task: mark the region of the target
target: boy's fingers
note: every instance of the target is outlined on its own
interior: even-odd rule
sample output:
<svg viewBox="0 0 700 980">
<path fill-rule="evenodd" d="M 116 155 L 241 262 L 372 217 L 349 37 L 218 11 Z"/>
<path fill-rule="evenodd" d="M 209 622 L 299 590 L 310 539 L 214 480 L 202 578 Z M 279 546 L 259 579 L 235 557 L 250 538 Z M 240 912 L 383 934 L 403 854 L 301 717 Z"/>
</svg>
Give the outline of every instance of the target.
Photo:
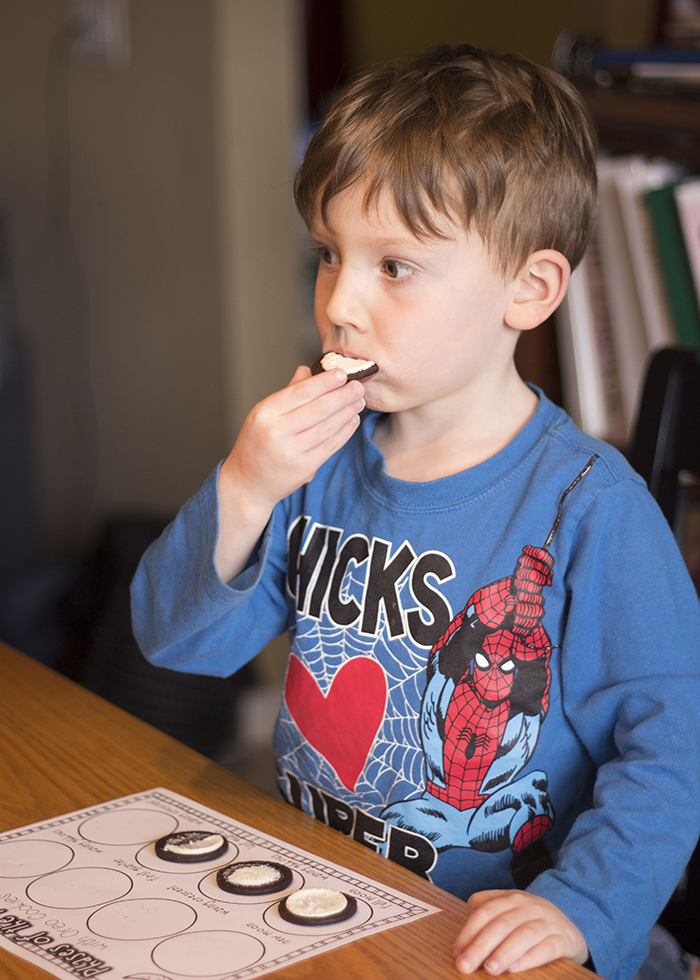
<svg viewBox="0 0 700 980">
<path fill-rule="evenodd" d="M 307 474 L 304 482 L 308 482 L 319 467 L 334 455 L 350 438 L 356 430 L 360 421 L 358 409 L 339 413 L 325 423 L 298 435 L 295 441 L 295 452 L 301 471 Z"/>
<path fill-rule="evenodd" d="M 489 890 L 485 890 L 473 893 L 469 898 L 467 904 L 470 912 L 495 899 L 502 898 L 508 898 L 512 896 L 513 891 L 509 889 L 493 889 Z"/>
<path fill-rule="evenodd" d="M 329 433 L 325 440 L 307 449 L 299 448 L 293 468 L 289 468 L 287 472 L 296 474 L 292 490 L 311 480 L 319 468 L 323 464 L 349 440 L 359 426 L 360 416 L 356 413 L 334 427 L 333 431 Z"/>
<path fill-rule="evenodd" d="M 315 376 L 301 381 L 294 382 L 255 405 L 248 417 L 249 428 L 274 438 L 279 435 L 289 438 L 303 432 L 361 398 L 364 390 L 358 381 L 337 386 L 337 380 Z M 338 372 L 343 378 L 344 372 Z"/>
<path fill-rule="evenodd" d="M 308 481 L 318 468 L 347 442 L 358 426 L 360 413 L 364 407 L 364 400 L 360 398 L 348 403 L 345 398 L 338 404 L 337 398 L 326 401 L 322 415 L 318 408 L 300 407 L 296 413 L 279 414 L 269 404 L 256 407 L 257 425 L 265 440 L 259 441 L 259 449 L 253 452 L 255 474 L 260 473 L 262 453 L 267 461 L 264 465 L 272 465 L 277 476 L 296 485 Z"/>
<path fill-rule="evenodd" d="M 475 931 L 474 935 L 469 936 L 455 957 L 457 970 L 461 972 L 468 973 L 473 972 L 490 961 L 496 969 L 494 972 L 500 972 L 497 968 L 499 964 L 498 953 L 500 946 L 509 938 L 514 926 L 507 915 L 501 915 L 489 920 Z M 511 958 L 514 960 L 525 951 L 518 948 Z"/>
<path fill-rule="evenodd" d="M 252 414 L 255 424 L 275 442 L 282 438 L 291 449 L 290 439 L 295 443 L 296 451 L 305 451 L 317 445 L 347 419 L 359 413 L 364 407 L 363 387 L 358 382 L 354 382 L 339 389 L 333 389 L 309 400 L 303 394 L 298 404 L 273 397 L 257 405 Z M 293 390 L 288 388 L 276 394 L 282 396 Z M 304 386 L 303 382 L 294 387 L 301 390 Z"/>
<path fill-rule="evenodd" d="M 352 397 L 353 391 L 350 385 L 359 385 L 359 382 L 347 383 L 347 378 L 343 370 L 337 369 L 317 375 L 311 375 L 310 370 L 304 366 L 300 366 L 287 386 L 274 394 L 269 399 L 272 403 L 277 405 L 281 414 L 285 414 L 305 405 L 310 404 L 327 394 L 338 389 L 349 389 L 346 397 Z"/>
<path fill-rule="evenodd" d="M 320 447 L 352 418 L 358 418 L 365 405 L 364 399 L 360 397 L 349 403 L 343 403 L 336 411 L 313 420 L 311 424 L 297 433 L 297 438 L 302 450 L 311 451 Z"/>
<path fill-rule="evenodd" d="M 285 421 L 289 423 L 295 432 L 302 433 L 306 430 L 313 430 L 318 424 L 322 425 L 340 413 L 345 412 L 349 409 L 357 411 L 364 407 L 364 390 L 360 382 L 354 381 L 337 388 L 323 391 L 307 400 L 308 392 L 304 392 L 301 403 L 282 411 Z M 297 388 L 302 389 L 305 384 L 300 384 Z"/>
<path fill-rule="evenodd" d="M 469 944 L 491 919 L 502 913 L 506 907 L 508 899 L 512 893 L 508 890 L 486 890 L 471 895 L 467 903 L 469 914 L 465 925 L 456 938 L 453 948 L 453 956 L 457 957 L 462 950 Z M 502 898 L 506 901 L 499 904 L 497 900 Z"/>
<path fill-rule="evenodd" d="M 487 973 L 496 976 L 508 971 L 515 972 L 539 966 L 565 955 L 579 963 L 584 962 L 588 953 L 584 937 L 567 916 L 549 901 L 514 890 L 503 892 L 478 893 L 470 898 L 467 923 L 457 938 L 453 951 L 458 971 L 465 973 L 473 972 L 482 966 Z"/>
<path fill-rule="evenodd" d="M 348 419 L 330 435 L 325 439 L 323 443 L 316 447 L 316 451 L 320 457 L 316 468 L 328 459 L 344 445 L 350 438 L 359 426 L 360 422 L 359 414 L 355 413 Z"/>
<path fill-rule="evenodd" d="M 507 950 L 505 956 L 501 957 L 500 950 L 497 954 L 499 958 L 499 965 L 498 974 L 507 971 L 518 972 L 539 967 L 567 955 L 563 948 L 563 942 L 558 942 L 555 936 L 548 936 L 541 941 L 530 946 L 518 955 L 509 955 Z M 489 961 L 485 967 L 487 972 L 497 975 Z"/>
<path fill-rule="evenodd" d="M 535 917 L 524 921 L 506 937 L 502 943 L 484 961 L 484 970 L 491 975 L 499 975 L 507 971 L 518 972 L 539 967 L 565 956 L 582 965 L 588 955 L 588 950 L 580 933 L 576 930 L 576 936 L 570 935 L 567 930 L 561 931 L 549 921 Z"/>
<path fill-rule="evenodd" d="M 469 916 L 454 945 L 453 953 L 458 971 L 468 973 L 473 972 L 482 966 L 495 976 L 508 968 L 504 963 L 511 964 L 521 957 L 535 940 L 528 937 L 537 933 L 537 942 L 544 937 L 537 927 L 537 916 L 531 909 L 520 907 L 519 893 L 512 890 L 495 890 L 473 894 L 468 901 Z"/>
<path fill-rule="evenodd" d="M 564 944 L 562 938 L 550 932 L 542 921 L 530 920 L 522 923 L 504 936 L 484 958 L 484 970 L 491 975 L 499 975 L 504 972 L 525 969 L 524 963 L 532 960 L 532 966 L 541 965 L 560 957 Z"/>
</svg>

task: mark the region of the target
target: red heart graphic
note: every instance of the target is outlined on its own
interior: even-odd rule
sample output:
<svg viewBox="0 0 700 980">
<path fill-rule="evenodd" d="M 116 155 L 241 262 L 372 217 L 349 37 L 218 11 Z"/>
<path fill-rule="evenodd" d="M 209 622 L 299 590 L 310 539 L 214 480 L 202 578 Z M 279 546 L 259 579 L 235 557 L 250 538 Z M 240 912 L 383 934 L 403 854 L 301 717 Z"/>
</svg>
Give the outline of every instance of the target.
<svg viewBox="0 0 700 980">
<path fill-rule="evenodd" d="M 346 662 L 336 673 L 327 695 L 323 694 L 313 676 L 297 656 L 291 655 L 285 686 L 285 698 L 290 714 L 304 737 L 332 766 L 344 786 L 352 792 L 363 769 L 385 712 L 387 696 L 387 685 L 383 670 L 375 660 L 367 657 L 356 657 Z"/>
</svg>

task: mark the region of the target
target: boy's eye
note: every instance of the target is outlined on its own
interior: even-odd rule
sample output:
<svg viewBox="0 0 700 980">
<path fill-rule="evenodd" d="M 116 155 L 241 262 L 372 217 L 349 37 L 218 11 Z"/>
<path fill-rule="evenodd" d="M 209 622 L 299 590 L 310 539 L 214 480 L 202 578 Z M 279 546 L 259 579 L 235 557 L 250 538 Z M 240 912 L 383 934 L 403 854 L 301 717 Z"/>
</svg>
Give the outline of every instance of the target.
<svg viewBox="0 0 700 980">
<path fill-rule="evenodd" d="M 404 279 L 414 274 L 414 268 L 410 265 L 399 260 L 391 259 L 385 259 L 382 264 L 383 271 L 392 279 Z"/>
<path fill-rule="evenodd" d="M 335 258 L 333 251 L 327 246 L 323 245 L 319 245 L 312 248 L 312 252 L 318 256 L 320 262 L 326 264 L 331 264 L 334 262 Z"/>
</svg>

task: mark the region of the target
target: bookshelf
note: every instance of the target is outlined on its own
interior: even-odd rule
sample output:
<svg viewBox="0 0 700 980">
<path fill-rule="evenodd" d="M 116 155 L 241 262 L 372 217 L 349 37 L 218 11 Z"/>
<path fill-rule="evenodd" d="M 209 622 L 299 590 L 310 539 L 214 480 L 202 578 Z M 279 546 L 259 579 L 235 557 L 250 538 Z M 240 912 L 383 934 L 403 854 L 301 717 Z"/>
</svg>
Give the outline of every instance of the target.
<svg viewBox="0 0 700 980">
<path fill-rule="evenodd" d="M 554 319 L 550 318 L 533 330 L 522 333 L 518 341 L 515 358 L 517 369 L 523 379 L 536 385 L 557 405 L 562 405 L 562 391 Z"/>
<path fill-rule="evenodd" d="M 700 165 L 700 99 L 696 97 L 674 98 L 648 95 L 618 88 L 608 89 L 581 87 L 580 92 L 596 124 L 601 147 L 613 152 L 637 152 L 653 155 L 657 154 L 692 165 Z"/>
<path fill-rule="evenodd" d="M 650 156 L 658 155 L 692 167 L 700 167 L 700 97 L 651 95 L 617 87 L 606 89 L 582 85 L 579 90 L 596 124 L 601 148 L 613 153 L 642 153 Z M 516 353 L 516 362 L 523 378 L 537 385 L 557 404 L 562 404 L 562 386 L 554 324 L 550 319 L 535 330 L 521 336 Z"/>
</svg>

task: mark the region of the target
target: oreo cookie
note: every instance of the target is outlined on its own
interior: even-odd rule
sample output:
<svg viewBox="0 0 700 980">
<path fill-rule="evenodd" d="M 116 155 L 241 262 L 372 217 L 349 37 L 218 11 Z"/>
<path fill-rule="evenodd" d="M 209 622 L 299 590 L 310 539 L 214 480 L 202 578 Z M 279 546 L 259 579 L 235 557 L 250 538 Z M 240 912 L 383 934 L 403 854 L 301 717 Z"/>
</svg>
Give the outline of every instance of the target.
<svg viewBox="0 0 700 980">
<path fill-rule="evenodd" d="M 228 840 L 221 834 L 208 831 L 198 831 L 192 830 L 175 832 L 162 837 L 155 842 L 155 850 L 157 857 L 163 860 L 176 863 L 193 863 L 213 860 L 223 855 L 228 849 Z"/>
<path fill-rule="evenodd" d="M 291 869 L 284 865 L 271 861 L 253 860 L 249 861 L 237 862 L 220 869 L 217 873 L 217 884 L 222 890 L 239 895 L 263 895 L 272 894 L 283 890 L 293 883 L 293 874 Z"/>
<path fill-rule="evenodd" d="M 314 375 L 340 367 L 346 374 L 348 380 L 363 380 L 378 372 L 378 366 L 373 361 L 345 356 L 336 352 L 328 352 L 316 360 L 311 366 L 311 370 Z"/>
<path fill-rule="evenodd" d="M 278 910 L 280 917 L 291 924 L 309 926 L 334 925 L 350 919 L 357 912 L 357 902 L 353 897 L 336 890 L 324 888 L 303 888 L 288 896 L 279 903 Z"/>
</svg>

